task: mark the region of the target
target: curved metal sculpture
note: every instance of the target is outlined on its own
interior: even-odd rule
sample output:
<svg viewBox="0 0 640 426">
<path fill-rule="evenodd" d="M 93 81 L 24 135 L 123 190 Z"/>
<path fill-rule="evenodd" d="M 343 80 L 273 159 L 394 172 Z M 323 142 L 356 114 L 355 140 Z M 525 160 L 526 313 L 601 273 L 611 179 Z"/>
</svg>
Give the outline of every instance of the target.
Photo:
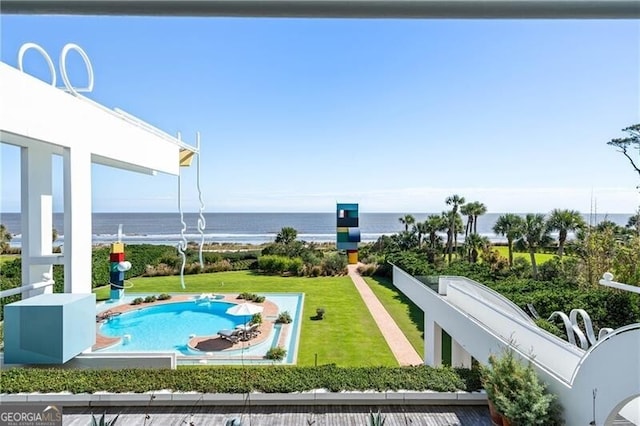
<svg viewBox="0 0 640 426">
<path fill-rule="evenodd" d="M 556 318 L 560 318 L 564 324 L 565 330 L 569 343 L 580 347 L 581 349 L 586 350 L 591 346 L 595 345 L 598 341 L 613 331 L 613 328 L 604 328 L 600 329 L 597 339 L 594 332 L 592 320 L 586 311 L 582 309 L 572 309 L 568 317 L 563 311 L 554 311 L 547 320 L 553 322 Z M 583 322 L 585 331 L 583 332 L 578 323 L 578 316 L 581 316 Z"/>
<path fill-rule="evenodd" d="M 200 161 L 201 157 L 200 146 L 200 134 L 199 132 L 196 133 L 197 157 L 196 184 L 198 193 L 199 205 L 199 216 L 197 224 L 197 228 L 200 234 L 201 239 L 200 243 L 199 252 L 199 259 L 201 272 L 204 269 L 203 252 L 204 241 L 205 239 L 204 231 L 206 227 L 206 222 L 203 213 L 205 206 L 202 195 L 201 184 L 200 186 L 201 176 L 201 172 Z"/>
<path fill-rule="evenodd" d="M 182 207 L 181 198 L 181 185 L 182 187 L 181 178 L 181 171 L 178 174 L 178 208 L 180 215 L 181 228 L 180 233 L 181 239 L 179 243 L 177 248 L 182 260 L 180 274 L 181 287 L 185 290 L 184 276 L 184 272 L 186 264 L 186 256 L 185 251 L 187 247 L 187 241 L 186 237 L 184 233 L 187 228 L 186 222 L 184 220 L 184 215 Z M 178 134 L 178 139 L 181 139 L 179 132 Z"/>
</svg>

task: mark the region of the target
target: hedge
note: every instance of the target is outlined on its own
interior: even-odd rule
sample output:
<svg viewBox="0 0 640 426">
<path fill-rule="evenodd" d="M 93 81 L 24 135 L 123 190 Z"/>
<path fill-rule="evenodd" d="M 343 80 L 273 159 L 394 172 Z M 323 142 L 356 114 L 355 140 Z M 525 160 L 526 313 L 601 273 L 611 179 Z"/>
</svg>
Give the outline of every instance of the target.
<svg viewBox="0 0 640 426">
<path fill-rule="evenodd" d="M 479 371 L 446 367 L 434 368 L 426 366 L 404 367 L 339 367 L 332 365 L 315 367 L 273 366 L 240 367 L 236 366 L 204 367 L 186 367 L 175 370 L 159 369 L 87 370 L 66 369 L 16 368 L 2 371 L 0 375 L 0 389 L 5 393 L 35 392 L 48 393 L 62 392 L 81 393 L 92 393 L 103 391 L 118 393 L 127 392 L 141 393 L 156 390 L 167 389 L 184 392 L 193 391 L 207 393 L 243 393 L 255 391 L 266 393 L 286 393 L 310 391 L 323 388 L 333 392 L 346 391 L 395 391 L 400 390 L 449 392 L 480 390 Z"/>
</svg>

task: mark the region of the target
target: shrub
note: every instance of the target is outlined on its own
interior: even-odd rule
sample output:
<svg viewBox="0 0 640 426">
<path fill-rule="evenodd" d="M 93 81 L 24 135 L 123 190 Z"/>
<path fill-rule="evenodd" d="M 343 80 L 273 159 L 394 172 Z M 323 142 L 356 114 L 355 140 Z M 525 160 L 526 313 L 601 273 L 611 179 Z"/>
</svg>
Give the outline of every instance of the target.
<svg viewBox="0 0 640 426">
<path fill-rule="evenodd" d="M 378 270 L 378 264 L 373 263 L 371 264 L 367 264 L 358 266 L 357 270 L 360 275 L 365 276 L 372 276 L 376 274 Z"/>
<path fill-rule="evenodd" d="M 265 273 L 279 274 L 287 270 L 287 267 L 289 263 L 289 258 L 283 256 L 275 255 L 262 255 L 258 260 L 258 265 L 260 270 Z"/>
<path fill-rule="evenodd" d="M 152 303 L 156 301 L 157 299 L 155 295 L 151 295 L 144 298 L 144 303 Z"/>
<path fill-rule="evenodd" d="M 318 277 L 322 275 L 323 271 L 322 267 L 319 265 L 313 265 L 307 270 L 306 275 L 313 277 Z"/>
<path fill-rule="evenodd" d="M 281 323 L 288 324 L 292 322 L 292 319 L 290 313 L 287 311 L 283 311 L 285 312 L 280 313 L 277 319 L 276 318 L 276 323 Z"/>
<path fill-rule="evenodd" d="M 379 410 L 375 413 L 374 413 L 370 410 L 368 421 L 368 426 L 384 426 L 386 422 L 386 417 L 382 415 L 381 411 Z"/>
<path fill-rule="evenodd" d="M 171 299 L 172 296 L 169 294 L 165 293 L 158 295 L 158 300 L 167 300 Z"/>
<path fill-rule="evenodd" d="M 228 259 L 224 259 L 210 264 L 206 264 L 203 271 L 204 273 L 221 272 L 234 270 L 234 268 Z"/>
<path fill-rule="evenodd" d="M 248 301 L 252 301 L 256 303 L 263 303 L 265 300 L 265 296 L 258 295 L 254 293 L 245 292 L 241 292 L 237 297 L 237 299 L 243 299 Z"/>
<path fill-rule="evenodd" d="M 525 367 L 517 358 L 514 349 L 506 348 L 500 356 L 490 355 L 489 360 L 489 366 L 482 369 L 482 381 L 488 397 L 498 411 L 513 424 L 522 425 L 551 425 L 560 424 L 557 411 L 554 407 L 555 396 L 546 392 L 545 384 L 540 382 L 533 367 L 530 363 Z"/>
<path fill-rule="evenodd" d="M 324 275 L 330 276 L 339 275 L 344 275 L 347 270 L 347 261 L 346 256 L 339 253 L 332 253 L 324 257 L 321 265 L 323 269 Z"/>
<path fill-rule="evenodd" d="M 257 313 L 252 316 L 251 321 L 252 324 L 262 324 L 263 320 L 262 315 L 261 313 Z"/>
<path fill-rule="evenodd" d="M 0 388 L 4 393 L 14 394 L 20 392 L 52 392 L 93 393 L 103 391 L 120 393 L 125 392 L 145 393 L 151 390 L 168 389 L 178 392 L 193 391 L 207 393 L 243 393 L 255 391 L 266 393 L 280 393 L 301 392 L 324 388 L 332 392 L 363 390 L 385 391 L 390 390 L 404 390 L 451 392 L 459 390 L 474 391 L 478 388 L 468 388 L 463 379 L 451 368 L 434 368 L 427 366 L 403 367 L 338 367 L 333 364 L 315 367 L 283 366 L 251 366 L 249 375 L 240 374 L 236 366 L 218 366 L 214 368 L 191 367 L 174 370 L 162 369 L 87 370 L 48 368 L 25 368 L 3 369 L 0 379 Z"/>
<path fill-rule="evenodd" d="M 543 318 L 541 318 L 534 320 L 537 326 L 564 340 L 568 340 L 567 339 L 566 333 L 562 330 L 555 324 Z"/>
<path fill-rule="evenodd" d="M 144 299 L 140 297 L 136 297 L 131 303 L 133 305 L 138 305 L 143 303 L 144 301 Z"/>
<path fill-rule="evenodd" d="M 266 359 L 280 361 L 284 359 L 287 351 L 284 348 L 280 347 L 272 347 L 266 352 L 265 357 Z"/>
<path fill-rule="evenodd" d="M 119 416 L 119 414 L 115 417 L 110 420 L 106 420 L 106 413 L 103 413 L 101 417 L 97 418 L 92 413 L 92 419 L 91 426 L 114 426 Z"/>
</svg>

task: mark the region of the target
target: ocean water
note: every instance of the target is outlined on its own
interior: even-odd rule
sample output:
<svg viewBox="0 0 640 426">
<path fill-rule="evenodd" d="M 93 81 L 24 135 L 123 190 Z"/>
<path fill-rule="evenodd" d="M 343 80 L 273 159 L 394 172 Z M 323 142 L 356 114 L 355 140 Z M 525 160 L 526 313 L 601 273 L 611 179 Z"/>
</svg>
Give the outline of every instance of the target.
<svg viewBox="0 0 640 426">
<path fill-rule="evenodd" d="M 309 242 L 334 242 L 336 237 L 336 226 L 335 211 L 326 213 L 204 213 L 206 224 L 204 234 L 206 243 L 228 243 L 259 244 L 273 242 L 278 232 L 284 227 L 294 227 L 298 232 L 298 238 Z M 180 231 L 182 227 L 179 213 L 93 213 L 92 218 L 93 242 L 97 244 L 116 241 L 119 224 L 123 225 L 123 242 L 130 244 L 142 243 L 175 245 L 181 240 Z M 405 228 L 398 219 L 407 213 L 368 213 L 360 212 L 360 229 L 363 242 L 374 242 L 381 236 L 396 233 Z M 14 236 L 10 244 L 16 247 L 21 245 L 20 213 L 0 213 L 0 220 Z M 491 230 L 501 213 L 488 213 L 478 218 L 478 233 L 488 237 L 495 242 L 505 241 Z M 201 238 L 197 228 L 198 213 L 185 213 L 184 220 L 187 225 L 185 233 L 187 240 L 199 242 Z M 606 219 L 625 226 L 632 213 L 592 216 L 584 215 L 586 222 L 597 223 Z M 64 226 L 62 213 L 53 213 L 53 225 L 60 235 L 55 245 L 64 243 Z M 417 213 L 413 215 L 417 221 L 425 220 L 429 213 Z"/>
</svg>

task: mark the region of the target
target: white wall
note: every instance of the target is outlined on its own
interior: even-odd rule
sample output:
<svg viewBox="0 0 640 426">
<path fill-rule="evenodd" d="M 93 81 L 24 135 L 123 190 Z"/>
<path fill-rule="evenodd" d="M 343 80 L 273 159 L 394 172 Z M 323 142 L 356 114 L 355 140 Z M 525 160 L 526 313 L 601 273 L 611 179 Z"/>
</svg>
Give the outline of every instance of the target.
<svg viewBox="0 0 640 426">
<path fill-rule="evenodd" d="M 595 421 L 597 425 L 612 424 L 616 414 L 631 399 L 640 394 L 640 323 L 618 329 L 585 352 L 522 319 L 518 307 L 514 310 L 512 302 L 499 300 L 503 296 L 478 291 L 481 284 L 465 279 L 454 279 L 446 276 L 446 283 L 441 283 L 439 291 L 447 296 L 438 294 L 407 273 L 394 266 L 393 275 L 393 284 L 425 312 L 425 326 L 428 322 L 432 330 L 442 327 L 466 351 L 482 363 L 486 363 L 490 354 L 499 352 L 513 339 L 516 344 L 515 350 L 523 359 L 531 362 L 541 379 L 558 398 L 564 409 L 564 417 L 567 425 L 587 425 L 592 421 L 594 408 L 596 412 Z M 439 355 L 433 353 L 438 341 L 427 341 L 434 337 L 434 333 L 425 328 L 425 360 L 428 365 L 439 365 Z M 629 415 L 638 408 L 638 403 L 625 408 L 624 414 Z M 598 389 L 594 406 L 592 395 L 593 389 Z"/>
</svg>

